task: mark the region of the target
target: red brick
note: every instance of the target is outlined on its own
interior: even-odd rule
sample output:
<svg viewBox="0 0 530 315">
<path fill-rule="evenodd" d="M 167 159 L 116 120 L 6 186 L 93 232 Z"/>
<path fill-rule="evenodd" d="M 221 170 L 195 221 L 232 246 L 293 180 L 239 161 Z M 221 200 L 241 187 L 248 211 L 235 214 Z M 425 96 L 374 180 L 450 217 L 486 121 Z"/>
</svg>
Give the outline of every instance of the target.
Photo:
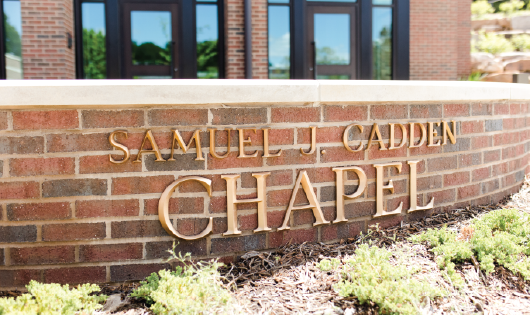
<svg viewBox="0 0 530 315">
<path fill-rule="evenodd" d="M 212 213 L 225 213 L 227 210 L 227 201 L 225 196 L 221 197 L 217 197 L 215 196 L 210 198 L 209 212 Z"/>
<path fill-rule="evenodd" d="M 175 179 L 173 175 L 163 175 L 159 176 L 137 177 L 121 177 L 112 179 L 112 195 L 140 194 L 153 193 L 162 193 Z"/>
<path fill-rule="evenodd" d="M 206 125 L 208 122 L 208 109 L 152 109 L 148 111 L 148 120 L 150 126 L 178 126 L 201 125 Z"/>
<path fill-rule="evenodd" d="M 475 116 L 492 115 L 493 111 L 493 105 L 491 104 L 484 104 L 480 103 L 478 104 L 472 104 L 472 115 Z"/>
<path fill-rule="evenodd" d="M 313 211 L 309 209 L 305 209 L 307 210 L 300 210 L 294 211 L 292 212 L 293 216 L 293 221 L 292 226 L 304 225 L 309 224 L 313 224 L 315 221 L 314 214 L 313 216 Z"/>
<path fill-rule="evenodd" d="M 338 142 L 342 143 L 342 139 L 345 127 L 320 127 L 316 129 L 316 139 L 317 143 L 325 143 Z M 297 144 L 309 144 L 311 141 L 311 132 L 310 128 L 298 128 L 297 131 L 298 134 L 297 139 Z"/>
<path fill-rule="evenodd" d="M 485 168 L 481 168 L 473 170 L 472 173 L 473 181 L 481 181 L 485 179 L 490 177 L 491 171 L 490 167 L 483 167 Z"/>
<path fill-rule="evenodd" d="M 420 191 L 428 190 L 437 189 L 442 187 L 442 176 L 440 175 L 432 175 L 434 176 L 430 176 L 417 178 L 417 190 Z"/>
<path fill-rule="evenodd" d="M 200 197 L 181 197 L 179 198 L 171 198 L 169 202 L 169 214 L 199 214 L 204 212 L 204 198 Z M 144 201 L 144 215 L 158 215 L 158 209 L 159 199 L 149 199 Z"/>
<path fill-rule="evenodd" d="M 484 163 L 488 163 L 496 161 L 499 161 L 501 156 L 501 151 L 499 150 L 494 150 L 490 151 L 484 152 Z"/>
<path fill-rule="evenodd" d="M 177 231 L 182 234 L 186 236 L 191 236 L 199 234 L 207 228 L 209 222 L 209 218 L 186 218 L 182 219 L 177 219 Z"/>
<path fill-rule="evenodd" d="M 226 181 L 221 178 L 221 175 L 203 175 L 205 174 L 199 176 L 212 180 L 211 188 L 213 192 L 226 191 Z M 179 191 L 183 193 L 190 192 L 204 192 L 206 191 L 203 185 L 196 181 L 188 181 L 183 183 L 178 187 Z M 180 178 L 184 178 L 188 176 L 186 175 L 182 176 L 177 177 Z"/>
<path fill-rule="evenodd" d="M 259 151 L 257 157 L 253 158 L 236 158 L 240 154 L 237 152 L 231 152 L 229 156 L 223 159 L 217 159 L 213 158 L 209 153 L 208 156 L 208 169 L 215 169 L 238 168 L 255 168 L 263 166 L 262 151 Z M 248 149 L 247 154 L 251 154 L 254 152 Z M 281 157 L 271 158 L 268 160 L 273 160 Z M 284 152 L 286 151 L 282 152 L 282 156 L 286 153 Z"/>
<path fill-rule="evenodd" d="M 266 187 L 275 186 L 293 185 L 293 174 L 292 170 L 279 170 L 277 171 L 271 171 L 271 173 L 266 179 Z M 256 178 L 252 177 L 252 173 L 241 173 L 241 188 L 256 188 L 257 186 Z"/>
<path fill-rule="evenodd" d="M 96 283 L 102 283 L 106 282 L 106 267 L 103 266 L 99 267 L 83 267 L 65 268 L 49 269 L 44 271 L 44 275 L 45 283 L 73 284 Z"/>
<path fill-rule="evenodd" d="M 390 119 L 404 119 L 408 117 L 408 110 L 407 105 L 372 105 L 370 111 L 370 120 L 383 119 L 383 120 Z"/>
<path fill-rule="evenodd" d="M 269 241 L 269 247 L 272 248 L 278 247 L 282 245 L 289 244 L 300 244 L 304 242 L 313 242 L 317 241 L 317 233 L 316 229 L 300 229 L 294 230 L 290 229 L 290 230 L 274 232 L 268 233 Z"/>
<path fill-rule="evenodd" d="M 410 148 L 410 155 L 412 156 L 421 155 L 434 154 L 438 154 L 442 153 L 442 146 L 429 147 L 425 144 L 420 147 L 416 148 Z"/>
<path fill-rule="evenodd" d="M 111 230 L 112 238 L 126 238 L 145 237 L 160 236 L 164 236 L 168 235 L 166 231 L 162 228 L 161 223 L 157 220 L 144 220 L 140 221 L 116 221 L 111 223 Z"/>
<path fill-rule="evenodd" d="M 269 132 L 269 145 L 287 145 L 294 144 L 294 129 L 270 129 Z M 273 153 L 277 151 L 275 150 L 271 150 Z"/>
<path fill-rule="evenodd" d="M 190 253 L 195 256 L 203 256 L 207 254 L 207 244 L 206 239 L 202 239 L 190 241 L 180 240 L 177 244 L 170 241 L 156 242 L 149 242 L 145 244 L 146 250 L 146 259 L 161 258 L 167 259 L 169 256 L 168 250 L 172 250 L 173 245 L 175 245 L 175 252 Z"/>
<path fill-rule="evenodd" d="M 286 210 L 274 211 L 267 210 L 267 218 L 268 226 L 271 228 L 276 228 L 280 227 L 283 223 L 284 217 L 285 219 Z"/>
<path fill-rule="evenodd" d="M 68 158 L 37 158 L 15 159 L 10 159 L 10 176 L 27 176 L 50 175 L 54 175 L 75 174 L 75 163 L 74 158 Z"/>
<path fill-rule="evenodd" d="M 40 196 L 39 185 L 37 182 L 5 182 L 0 184 L 0 199 L 23 199 L 36 198 Z"/>
<path fill-rule="evenodd" d="M 318 168 L 311 168 L 297 169 L 296 172 L 297 174 L 301 170 L 305 170 L 311 182 L 312 183 L 331 182 L 335 182 L 335 173 L 332 169 L 332 167 L 322 167 Z M 347 172 L 349 173 L 347 174 L 351 173 L 353 172 Z M 355 176 L 357 175 L 352 175 Z"/>
<path fill-rule="evenodd" d="M 286 122 L 316 122 L 320 121 L 320 108 L 316 108 L 312 107 L 308 108 L 298 107 L 290 107 L 286 108 L 271 108 L 272 121 L 273 123 Z"/>
<path fill-rule="evenodd" d="M 255 234 L 253 235 L 236 237 L 224 238 L 216 238 L 212 239 L 211 250 L 211 254 L 225 253 L 245 251 L 258 250 L 262 250 L 266 248 L 266 234 Z"/>
<path fill-rule="evenodd" d="M 11 287 L 15 286 L 18 287 L 22 287 L 28 284 L 31 280 L 42 281 L 42 270 L 26 269 L 21 270 L 0 270 L 0 287 Z"/>
<path fill-rule="evenodd" d="M 239 227 L 241 231 L 245 231 L 252 230 L 256 229 L 258 226 L 258 218 L 257 214 L 251 214 L 247 215 L 242 215 L 238 216 L 239 222 Z"/>
<path fill-rule="evenodd" d="M 509 104 L 494 104 L 494 115 L 506 115 L 510 114 L 510 109 Z"/>
<path fill-rule="evenodd" d="M 109 143 L 108 138 L 109 134 L 96 133 L 94 134 L 52 134 L 46 136 L 46 146 L 47 152 L 66 152 L 89 151 L 107 151 L 112 150 L 112 146 Z"/>
<path fill-rule="evenodd" d="M 484 121 L 480 120 L 476 121 L 467 121 L 461 122 L 461 133 L 464 134 L 479 133 L 483 133 L 484 131 Z"/>
<path fill-rule="evenodd" d="M 6 112 L 0 112 L 0 130 L 6 130 L 8 127 L 8 121 L 7 116 L 8 118 L 8 113 Z"/>
<path fill-rule="evenodd" d="M 94 245 L 81 245 L 79 249 L 79 262 L 92 262 L 115 261 L 131 260 L 138 259 L 142 259 L 143 255 L 143 248 L 142 244 L 138 243 L 128 243 L 124 244 L 116 244 Z"/>
<path fill-rule="evenodd" d="M 44 153 L 44 137 L 39 136 L 31 137 L 28 136 L 24 137 L 0 137 L 0 154 L 39 154 Z"/>
<path fill-rule="evenodd" d="M 51 224 L 42 226 L 42 237 L 43 241 L 67 241 L 78 240 L 101 239 L 105 238 L 106 234 L 105 223 L 68 223 L 66 224 Z"/>
<path fill-rule="evenodd" d="M 352 105 L 348 106 L 324 106 L 324 120 L 328 122 L 346 121 L 350 122 L 363 121 L 367 120 L 368 112 L 368 106 L 364 105 Z"/>
<path fill-rule="evenodd" d="M 72 263 L 75 262 L 75 251 L 74 253 L 75 246 L 45 246 L 41 247 L 36 247 L 14 248 L 10 248 L 11 258 L 11 264 L 16 265 L 31 265 L 54 264 Z"/>
<path fill-rule="evenodd" d="M 365 230 L 364 226 L 364 222 L 352 222 L 350 223 L 345 223 L 337 224 L 337 236 L 342 239 L 350 238 L 358 236 L 361 232 Z"/>
<path fill-rule="evenodd" d="M 222 108 L 220 109 L 212 109 L 211 111 L 213 116 L 212 123 L 215 125 L 231 125 L 246 124 L 250 124 L 267 123 L 267 108 Z"/>
<path fill-rule="evenodd" d="M 510 114 L 513 115 L 518 115 L 521 111 L 521 105 L 519 104 L 510 104 Z"/>
<path fill-rule="evenodd" d="M 8 220 L 12 221 L 35 220 L 56 220 L 70 218 L 71 216 L 71 208 L 69 202 L 53 202 L 49 203 L 37 203 L 15 204 L 7 204 L 7 214 Z"/>
<path fill-rule="evenodd" d="M 130 161 L 121 164 L 111 163 L 109 159 L 109 155 L 102 155 L 100 156 L 84 156 L 80 158 L 79 167 L 79 171 L 81 174 L 100 173 L 114 173 L 137 172 L 142 172 L 142 163 L 133 163 L 129 160 Z M 123 154 L 119 156 L 113 156 L 115 159 L 120 160 L 123 158 Z"/>
<path fill-rule="evenodd" d="M 139 201 L 132 199 L 130 200 L 98 200 L 76 201 L 76 217 L 80 218 L 97 217 L 113 217 L 134 216 L 138 216 L 139 212 Z"/>
<path fill-rule="evenodd" d="M 328 225 L 321 227 L 321 233 L 320 231 L 321 237 L 321 241 L 325 242 L 338 239 L 338 226 L 335 224 L 331 225 Z"/>
<path fill-rule="evenodd" d="M 444 175 L 444 187 L 459 185 L 465 184 L 470 182 L 470 176 L 469 171 L 462 171 L 464 172 L 459 172 L 455 173 L 447 174 Z"/>
<path fill-rule="evenodd" d="M 445 104 L 444 107 L 444 116 L 445 118 L 452 117 L 456 117 L 469 116 L 470 112 L 470 106 L 467 104 Z"/>
<path fill-rule="evenodd" d="M 492 145 L 492 140 L 491 136 L 480 136 L 472 138 L 472 148 L 473 150 L 480 149 L 484 148 L 489 147 Z"/>
<path fill-rule="evenodd" d="M 428 167 L 428 171 L 431 172 L 456 169 L 457 167 L 457 157 L 455 156 L 447 156 L 449 157 L 432 158 L 428 160 L 427 161 Z"/>
<path fill-rule="evenodd" d="M 85 179 L 74 179 L 52 180 L 45 181 L 42 185 L 42 193 L 43 197 L 61 197 L 72 196 L 107 195 L 107 180 L 103 179 L 97 179 L 87 178 Z"/>
<path fill-rule="evenodd" d="M 321 147 L 321 150 L 325 150 L 326 154 L 321 155 L 321 162 L 325 163 L 332 162 L 351 161 L 355 161 L 364 160 L 364 151 L 358 152 L 349 152 L 342 146 L 339 147 Z"/>
<path fill-rule="evenodd" d="M 434 199 L 434 203 L 435 205 L 455 201 L 456 195 L 456 189 L 449 189 L 445 190 L 440 190 L 432 192 L 430 192 L 426 194 L 427 198 L 426 197 L 426 202 L 429 202 L 433 197 Z"/>
<path fill-rule="evenodd" d="M 4 226 L 0 225 L 0 243 L 29 242 L 35 242 L 37 238 L 37 228 L 35 225 L 17 226 Z"/>
<path fill-rule="evenodd" d="M 410 118 L 426 118 L 430 119 L 435 118 L 441 118 L 442 116 L 442 112 L 441 105 L 437 104 L 431 104 L 427 105 L 411 105 L 410 108 Z"/>
<path fill-rule="evenodd" d="M 121 282 L 135 280 L 143 280 L 153 272 L 157 272 L 164 269 L 170 269 L 170 264 L 142 264 L 120 265 L 115 265 L 110 267 L 111 282 Z"/>
<path fill-rule="evenodd" d="M 376 147 L 372 146 L 368 151 L 368 160 L 384 159 L 402 157 L 406 157 L 407 155 L 407 148 L 403 147 L 399 149 L 391 150 L 380 150 L 378 144 Z"/>
<path fill-rule="evenodd" d="M 79 122 L 77 110 L 57 110 L 53 111 L 13 111 L 13 127 L 15 130 L 28 129 L 73 129 L 79 127 Z"/>
<path fill-rule="evenodd" d="M 404 218 L 403 216 L 399 215 L 394 215 L 390 216 L 371 220 L 367 222 L 367 226 L 371 229 L 375 229 L 375 225 L 379 223 L 379 228 L 384 229 L 395 226 L 400 225 Z"/>
<path fill-rule="evenodd" d="M 273 158 L 270 158 L 266 160 L 267 165 L 272 166 L 284 165 L 305 164 L 312 164 L 316 163 L 316 157 L 317 151 L 313 154 L 309 155 L 303 155 L 300 150 L 293 149 L 289 149 L 283 151 L 281 156 Z"/>
<path fill-rule="evenodd" d="M 480 194 L 480 184 L 472 184 L 474 185 L 470 185 L 463 187 L 458 188 L 458 200 L 466 199 L 469 198 L 477 196 Z"/>
<path fill-rule="evenodd" d="M 140 127 L 144 125 L 144 110 L 84 110 L 82 113 L 83 128 L 104 128 L 127 127 Z"/>
</svg>

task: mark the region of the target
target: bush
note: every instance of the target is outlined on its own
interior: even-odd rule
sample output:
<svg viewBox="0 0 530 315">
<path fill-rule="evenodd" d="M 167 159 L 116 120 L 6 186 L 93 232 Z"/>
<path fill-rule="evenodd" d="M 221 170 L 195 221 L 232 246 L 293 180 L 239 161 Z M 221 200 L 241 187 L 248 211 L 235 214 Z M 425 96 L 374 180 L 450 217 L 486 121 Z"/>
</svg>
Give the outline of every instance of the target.
<svg viewBox="0 0 530 315">
<path fill-rule="evenodd" d="M 175 259 L 183 265 L 183 267 L 177 267 L 175 271 L 162 270 L 157 273 L 152 273 L 146 280 L 141 282 L 142 286 L 132 292 L 131 296 L 136 297 L 144 298 L 147 302 L 154 314 L 226 314 L 231 313 L 236 304 L 229 291 L 222 286 L 221 279 L 218 269 L 222 264 L 216 262 L 200 263 L 195 263 L 189 260 L 190 254 L 176 256 L 173 246 L 173 251 L 170 251 Z"/>
<path fill-rule="evenodd" d="M 530 51 L 530 35 L 526 34 L 519 34 L 521 35 L 516 35 L 511 38 L 512 45 L 519 51 L 526 52 L 526 51 Z"/>
<path fill-rule="evenodd" d="M 438 288 L 432 286 L 425 281 L 420 281 L 413 278 L 413 275 L 420 271 L 420 268 L 412 269 L 402 264 L 392 265 L 389 260 L 394 254 L 385 248 L 371 247 L 366 244 L 362 244 L 355 252 L 354 256 L 346 261 L 342 268 L 343 280 L 333 287 L 342 297 L 356 296 L 361 304 L 372 301 L 378 305 L 381 313 L 386 314 L 390 313 L 409 314 L 418 314 L 420 302 L 424 297 L 434 298 L 445 295 L 445 292 Z"/>
<path fill-rule="evenodd" d="M 512 0 L 501 3 L 499 6 L 499 10 L 507 15 L 511 15 L 516 12 L 522 9 L 525 5 L 524 1 L 518 0 Z"/>
<path fill-rule="evenodd" d="M 0 315 L 17 314 L 33 315 L 31 314 L 62 315 L 73 314 L 77 312 L 81 312 L 89 314 L 102 307 L 101 303 L 105 301 L 108 296 L 102 295 L 91 295 L 91 293 L 101 290 L 97 285 L 84 284 L 70 290 L 68 285 L 62 286 L 58 284 L 42 284 L 32 280 L 26 287 L 28 290 L 28 294 L 24 294 L 16 298 L 0 298 Z"/>
<path fill-rule="evenodd" d="M 494 9 L 492 5 L 486 0 L 478 0 L 471 3 L 471 9 L 472 15 L 474 19 L 479 19 L 483 17 L 487 14 L 494 13 Z"/>
<path fill-rule="evenodd" d="M 450 280 L 458 287 L 463 286 L 463 279 L 455 272 L 455 262 L 460 262 L 465 260 L 476 259 L 480 264 L 480 268 L 488 274 L 493 272 L 496 264 L 501 265 L 516 274 L 520 274 L 526 280 L 530 280 L 530 223 L 530 215 L 522 213 L 515 209 L 501 209 L 488 213 L 479 219 L 475 219 L 471 225 L 459 233 L 449 230 L 445 227 L 440 229 L 430 229 L 420 234 L 412 236 L 410 240 L 414 242 L 427 242 L 436 256 L 439 268 L 446 270 Z"/>
<path fill-rule="evenodd" d="M 487 33 L 481 32 L 478 36 L 478 41 L 472 44 L 473 48 L 474 48 L 479 52 L 486 52 L 494 54 L 497 54 L 505 52 L 511 52 L 515 50 L 515 49 L 511 42 L 502 35 L 497 35 L 493 33 Z"/>
</svg>

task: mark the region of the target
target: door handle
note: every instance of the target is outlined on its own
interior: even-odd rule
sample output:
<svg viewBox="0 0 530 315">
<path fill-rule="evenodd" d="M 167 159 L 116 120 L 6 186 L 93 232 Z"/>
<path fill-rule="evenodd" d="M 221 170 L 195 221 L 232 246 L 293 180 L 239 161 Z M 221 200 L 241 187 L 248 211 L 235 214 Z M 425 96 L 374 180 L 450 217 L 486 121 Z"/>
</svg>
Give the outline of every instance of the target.
<svg viewBox="0 0 530 315">
<path fill-rule="evenodd" d="M 172 80 L 174 77 L 175 79 L 175 73 L 178 69 L 179 68 L 175 68 L 174 61 L 174 49 L 175 41 L 172 41 L 170 47 L 170 72 Z"/>
<path fill-rule="evenodd" d="M 314 41 L 312 41 L 311 46 L 312 44 L 313 56 L 312 60 L 313 64 L 313 67 L 309 69 L 311 70 L 309 71 L 313 71 L 313 79 L 317 80 L 317 70 L 316 53 L 316 42 Z"/>
</svg>

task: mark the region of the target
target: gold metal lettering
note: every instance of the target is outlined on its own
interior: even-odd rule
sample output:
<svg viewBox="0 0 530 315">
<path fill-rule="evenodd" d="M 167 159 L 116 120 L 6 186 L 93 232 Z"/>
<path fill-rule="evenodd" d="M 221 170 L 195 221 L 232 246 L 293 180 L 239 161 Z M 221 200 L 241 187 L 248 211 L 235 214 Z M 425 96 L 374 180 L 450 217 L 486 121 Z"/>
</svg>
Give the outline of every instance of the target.
<svg viewBox="0 0 530 315">
<path fill-rule="evenodd" d="M 426 131 L 425 126 L 421 123 L 416 123 L 420 126 L 421 134 L 419 143 L 416 146 L 415 144 L 415 140 L 414 127 L 415 123 L 410 123 L 410 131 L 409 148 L 416 148 L 421 146 L 425 143 L 426 137 Z"/>
<path fill-rule="evenodd" d="M 202 150 L 200 136 L 200 130 L 195 130 L 190 140 L 187 145 L 185 143 L 179 131 L 174 129 L 172 132 L 173 136 L 171 150 L 170 157 L 167 161 L 175 161 L 174 155 L 175 145 L 176 141 L 185 154 L 191 148 L 191 144 L 195 141 L 196 149 L 196 154 L 197 156 L 195 160 L 200 161 L 204 161 L 204 158 L 202 154 Z"/>
<path fill-rule="evenodd" d="M 364 128 L 362 125 L 356 124 L 352 124 L 347 126 L 343 134 L 343 143 L 345 148 L 350 152 L 358 152 L 363 150 L 363 147 L 362 140 L 358 148 L 356 149 L 355 150 L 350 147 L 348 143 L 349 133 L 352 127 L 357 126 L 362 134 Z"/>
<path fill-rule="evenodd" d="M 440 146 L 441 141 L 439 139 L 435 144 L 434 142 L 434 138 L 439 135 L 438 134 L 436 130 L 434 128 L 434 122 L 428 122 L 428 130 L 429 128 L 428 137 L 428 147 Z M 437 125 L 440 126 L 440 122 L 436 122 Z"/>
<path fill-rule="evenodd" d="M 213 225 L 213 218 L 210 216 L 208 225 L 205 230 L 200 233 L 196 235 L 190 236 L 186 236 L 181 234 L 175 229 L 171 223 L 169 216 L 169 203 L 171 196 L 177 187 L 181 184 L 187 181 L 197 181 L 203 185 L 206 189 L 210 197 L 211 195 L 211 180 L 209 179 L 197 176 L 190 176 L 188 177 L 179 179 L 168 186 L 164 191 L 159 201 L 158 212 L 160 221 L 163 227 L 167 233 L 173 236 L 187 240 L 192 240 L 199 239 L 207 235 L 212 231 Z"/>
<path fill-rule="evenodd" d="M 244 146 L 247 145 L 251 145 L 251 140 L 249 136 L 245 141 L 244 138 L 244 130 L 246 129 L 237 129 L 239 133 L 239 154 L 238 158 L 250 158 L 257 157 L 258 155 L 258 151 L 256 151 L 250 155 L 247 155 L 244 150 Z M 254 127 L 253 129 L 249 129 L 247 130 L 251 130 L 255 133 L 256 133 L 256 129 Z"/>
<path fill-rule="evenodd" d="M 455 144 L 456 142 L 456 122 L 453 120 L 451 120 L 452 126 L 452 131 L 450 130 L 447 122 L 446 121 L 442 121 L 442 125 L 443 129 L 442 133 L 443 133 L 442 137 L 443 140 L 442 145 L 446 145 L 447 144 L 447 140 L 448 136 L 452 144 Z"/>
<path fill-rule="evenodd" d="M 254 173 L 251 175 L 257 179 L 257 198 L 251 199 L 237 200 L 236 181 L 241 175 L 223 175 L 220 177 L 226 180 L 227 188 L 227 232 L 222 234 L 223 236 L 234 235 L 238 235 L 242 232 L 238 230 L 237 219 L 237 204 L 248 203 L 252 203 L 256 202 L 258 206 L 258 228 L 254 230 L 254 233 L 266 231 L 270 231 L 270 229 L 267 225 L 266 194 L 266 177 L 270 175 L 270 172 L 265 172 L 261 173 Z"/>
<path fill-rule="evenodd" d="M 231 129 L 228 128 L 224 130 L 228 131 L 227 132 L 227 140 L 228 142 L 227 147 L 227 151 L 225 155 L 218 155 L 215 151 L 215 135 L 216 129 L 207 129 L 210 133 L 210 155 L 214 158 L 218 159 L 222 159 L 228 157 L 230 152 L 231 152 L 231 137 L 230 132 L 231 134 Z"/>
<path fill-rule="evenodd" d="M 380 146 L 380 150 L 387 150 L 384 143 L 377 123 L 374 123 L 372 128 L 369 140 L 367 146 L 366 150 L 368 150 L 371 146 L 373 142 L 378 142 L 379 146 Z M 374 136 L 377 136 L 377 139 L 375 140 L 374 141 Z"/>
<path fill-rule="evenodd" d="M 127 162 L 130 158 L 130 154 L 129 150 L 126 146 L 121 144 L 117 142 L 115 138 L 116 134 L 124 134 L 126 139 L 128 138 L 128 134 L 126 131 L 120 130 L 119 131 L 115 131 L 111 133 L 108 139 L 109 139 L 109 143 L 115 148 L 123 152 L 124 153 L 124 157 L 123 159 L 119 161 L 113 159 L 112 154 L 109 154 L 109 161 L 112 163 L 117 164 L 121 164 Z"/>
<path fill-rule="evenodd" d="M 289 205 L 282 226 L 277 230 L 287 230 L 291 228 L 287 225 L 289 221 L 291 212 L 295 210 L 299 210 L 312 209 L 316 222 L 312 225 L 314 226 L 326 224 L 330 223 L 325 219 L 316 196 L 313 187 L 305 170 L 300 172 L 293 190 Z M 302 187 L 310 204 L 301 206 L 294 206 L 295 199 L 300 186 L 302 183 Z"/>
<path fill-rule="evenodd" d="M 138 152 L 136 160 L 133 161 L 133 163 L 140 163 L 142 154 L 149 153 L 155 153 L 156 158 L 155 162 L 161 162 L 165 161 L 162 157 L 160 151 L 154 138 L 152 134 L 151 130 L 147 130 L 146 134 L 142 142 L 139 152 Z M 145 150 L 143 149 L 146 142 L 148 140 L 150 144 L 152 149 L 150 150 Z"/>
<path fill-rule="evenodd" d="M 376 207 L 377 211 L 375 217 L 379 217 L 389 215 L 397 214 L 401 213 L 402 208 L 403 206 L 403 202 L 401 202 L 397 209 L 389 212 L 385 211 L 383 203 L 384 199 L 383 190 L 387 189 L 394 193 L 393 181 L 390 179 L 387 185 L 383 185 L 383 173 L 384 167 L 395 167 L 398 169 L 398 173 L 400 173 L 402 168 L 402 163 L 388 163 L 386 164 L 375 164 L 374 166 L 376 169 Z"/>
<path fill-rule="evenodd" d="M 303 148 L 300 148 L 301 153 L 304 155 L 308 155 L 313 154 L 316 150 L 316 126 L 312 126 L 314 127 L 310 127 L 311 131 L 311 146 L 309 151 L 308 152 L 304 152 Z"/>
<path fill-rule="evenodd" d="M 395 131 L 394 130 L 394 123 L 390 123 L 390 141 L 388 150 L 392 150 L 401 148 L 402 147 L 406 144 L 407 135 L 407 131 L 404 125 L 400 123 L 396 123 L 400 128 L 402 132 L 402 139 L 399 145 L 400 146 L 395 147 L 394 144 Z"/>
<path fill-rule="evenodd" d="M 345 213 L 344 204 L 345 198 L 350 199 L 354 199 L 362 195 L 367 185 L 367 178 L 365 172 L 361 168 L 357 167 L 341 167 L 332 169 L 336 174 L 336 195 L 337 213 L 336 218 L 333 223 L 345 222 L 349 221 L 345 218 Z M 347 171 L 352 171 L 356 173 L 359 179 L 358 182 L 358 186 L 357 191 L 349 195 L 344 194 L 344 173 Z"/>
<path fill-rule="evenodd" d="M 282 149 L 275 153 L 270 153 L 269 150 L 269 142 L 268 133 L 270 129 L 271 128 L 263 128 L 264 153 L 263 157 L 277 157 L 281 155 L 282 151 Z"/>
<path fill-rule="evenodd" d="M 428 205 L 422 207 L 417 205 L 417 163 L 420 161 L 408 161 L 409 166 L 410 170 L 410 180 L 409 178 L 410 186 L 410 209 L 407 211 L 409 212 L 432 209 L 433 207 L 434 201 L 434 197 L 432 198 L 428 204 Z"/>
</svg>

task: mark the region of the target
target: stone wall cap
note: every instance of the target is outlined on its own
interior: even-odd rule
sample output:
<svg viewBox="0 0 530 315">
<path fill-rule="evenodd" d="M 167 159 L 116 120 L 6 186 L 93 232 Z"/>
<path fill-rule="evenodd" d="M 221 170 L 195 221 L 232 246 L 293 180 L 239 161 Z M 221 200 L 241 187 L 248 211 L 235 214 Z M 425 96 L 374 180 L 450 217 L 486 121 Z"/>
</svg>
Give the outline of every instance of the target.
<svg viewBox="0 0 530 315">
<path fill-rule="evenodd" d="M 333 104 L 415 102 L 436 102 L 530 100 L 530 85 L 503 83 L 452 81 L 365 81 L 355 80 L 347 81 L 337 80 L 333 81 L 315 80 L 201 80 L 184 79 L 180 80 L 7 80 L 0 82 L 0 109 L 18 109 L 48 107 L 79 108 L 178 106 L 210 105 L 239 106 L 283 105 L 304 106 L 312 106 L 320 104 Z"/>
</svg>

